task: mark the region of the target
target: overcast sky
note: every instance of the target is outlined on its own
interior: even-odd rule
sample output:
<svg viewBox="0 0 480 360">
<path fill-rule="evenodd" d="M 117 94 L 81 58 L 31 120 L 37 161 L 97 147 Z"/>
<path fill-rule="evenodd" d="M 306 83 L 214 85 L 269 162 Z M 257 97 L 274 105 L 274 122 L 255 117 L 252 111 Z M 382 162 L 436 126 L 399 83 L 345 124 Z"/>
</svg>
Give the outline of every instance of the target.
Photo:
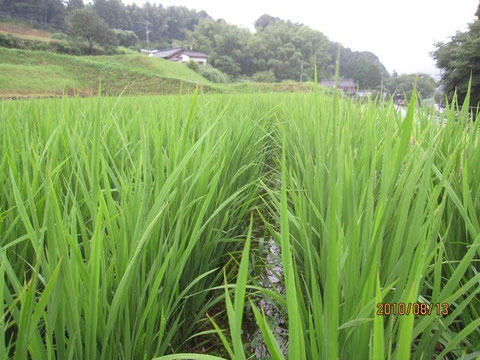
<svg viewBox="0 0 480 360">
<path fill-rule="evenodd" d="M 167 6 L 176 5 L 183 5 L 189 8 L 205 11 L 214 18 L 224 18 L 227 22 L 253 30 L 253 22 L 264 13 L 284 19 L 306 24 L 312 28 L 321 31 L 332 41 L 338 41 L 354 50 L 374 52 L 390 73 L 395 69 L 399 73 L 425 72 L 437 76 L 438 71 L 430 54 L 434 49 L 434 42 L 447 40 L 459 30 L 465 30 L 468 24 L 474 20 L 474 16 L 479 0 L 349 0 L 238 0 L 234 1 L 222 0 L 150 0 L 151 3 L 160 3 Z M 123 0 L 127 3 L 143 4 L 146 0 Z"/>
</svg>

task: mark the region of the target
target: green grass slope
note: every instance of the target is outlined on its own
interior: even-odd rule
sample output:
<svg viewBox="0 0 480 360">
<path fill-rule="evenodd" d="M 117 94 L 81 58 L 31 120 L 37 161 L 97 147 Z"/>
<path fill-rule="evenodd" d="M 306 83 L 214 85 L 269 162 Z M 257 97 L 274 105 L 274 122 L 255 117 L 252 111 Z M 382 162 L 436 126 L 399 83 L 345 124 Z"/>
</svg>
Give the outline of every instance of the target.
<svg viewBox="0 0 480 360">
<path fill-rule="evenodd" d="M 122 93 L 129 94 L 174 94 L 191 91 L 199 86 L 200 90 L 206 92 L 222 92 L 224 88 L 210 82 L 184 65 L 170 62 L 161 59 L 149 58 L 143 55 L 134 55 L 83 57 L 79 56 L 61 55 L 48 52 L 21 50 L 0 48 L 0 97 L 47 96 L 60 95 L 65 93 L 86 96 L 96 94 L 100 86 L 103 93 L 114 95 Z"/>
</svg>

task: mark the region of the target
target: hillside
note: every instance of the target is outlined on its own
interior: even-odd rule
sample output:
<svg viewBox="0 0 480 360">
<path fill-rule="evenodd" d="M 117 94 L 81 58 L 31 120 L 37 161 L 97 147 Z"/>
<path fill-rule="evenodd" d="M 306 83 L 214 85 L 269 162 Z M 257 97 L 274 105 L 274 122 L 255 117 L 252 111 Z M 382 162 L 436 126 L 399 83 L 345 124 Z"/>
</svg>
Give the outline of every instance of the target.
<svg viewBox="0 0 480 360">
<path fill-rule="evenodd" d="M 338 44 L 332 41 L 323 33 L 321 28 L 312 28 L 304 24 L 264 14 L 254 22 L 255 31 L 233 25 L 222 19 L 215 19 L 202 10 L 189 9 L 187 7 L 145 3 L 141 6 L 125 3 L 121 0 L 111 1 L 77 1 L 71 4 L 62 0 L 17 0 L 7 2 L 8 6 L 3 10 L 7 21 L 17 18 L 27 19 L 36 26 L 49 26 L 64 34 L 55 34 L 56 42 L 42 41 L 50 44 L 48 49 L 42 44 L 28 44 L 24 46 L 14 46 L 10 45 L 5 47 L 33 50 L 46 50 L 75 55 L 85 55 L 91 53 L 91 48 L 81 48 L 77 45 L 73 50 L 65 32 L 82 36 L 85 23 L 99 24 L 103 30 L 94 32 L 102 35 L 94 40 L 98 48 L 95 54 L 104 56 L 105 52 L 112 53 L 115 41 L 120 46 L 133 49 L 147 48 L 145 22 L 148 18 L 148 46 L 153 49 L 167 48 L 173 46 L 187 46 L 209 55 L 209 64 L 226 74 L 236 81 L 252 81 L 279 82 L 287 80 L 300 81 L 313 81 L 315 72 L 320 80 L 333 78 Z M 340 78 L 354 78 L 362 89 L 380 87 L 382 79 L 389 75 L 379 58 L 369 51 L 356 51 L 344 48 L 340 62 Z M 15 35 L 19 32 L 6 31 Z M 84 8 L 81 3 L 87 4 Z M 45 13 L 47 7 L 50 11 Z"/>
<path fill-rule="evenodd" d="M 51 37 L 52 33 L 46 30 L 36 29 L 29 24 L 28 23 L 16 20 L 17 21 L 0 21 L 0 33 L 9 34 L 13 35 L 19 38 L 29 40 L 52 41 Z"/>
<path fill-rule="evenodd" d="M 84 96 L 96 94 L 100 85 L 103 93 L 114 95 L 122 93 L 129 94 L 169 94 L 192 90 L 198 86 L 202 92 L 222 91 L 223 88 L 210 82 L 184 65 L 147 57 L 142 55 L 102 56 L 93 57 L 61 55 L 48 52 L 21 50 L 0 48 L 0 97 L 47 96 L 60 95 L 64 93 L 77 94 Z"/>
<path fill-rule="evenodd" d="M 104 95 L 117 95 L 121 94 L 129 95 L 158 94 L 162 95 L 192 92 L 198 86 L 200 92 L 231 93 L 299 92 L 309 92 L 312 88 L 312 82 L 297 83 L 292 81 L 277 83 L 245 82 L 228 84 L 217 84 L 209 81 L 183 64 L 171 62 L 138 54 L 109 56 L 74 56 L 57 54 L 50 52 L 0 48 L 0 98 L 45 97 L 60 95 L 64 94 L 71 95 L 89 96 L 97 94 L 100 86 Z"/>
</svg>

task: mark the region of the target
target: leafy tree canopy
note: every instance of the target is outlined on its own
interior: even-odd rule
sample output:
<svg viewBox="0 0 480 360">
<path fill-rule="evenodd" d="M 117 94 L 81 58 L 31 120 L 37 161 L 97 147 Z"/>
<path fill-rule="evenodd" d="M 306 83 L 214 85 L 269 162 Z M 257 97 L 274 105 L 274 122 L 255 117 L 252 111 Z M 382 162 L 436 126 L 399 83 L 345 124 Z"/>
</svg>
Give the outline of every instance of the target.
<svg viewBox="0 0 480 360">
<path fill-rule="evenodd" d="M 97 43 L 107 48 L 116 45 L 116 38 L 112 31 L 100 17 L 90 8 L 74 9 L 69 16 L 68 21 L 68 25 L 69 31 L 72 36 L 82 38 L 88 41 L 90 48 L 90 52 L 93 53 L 94 43 Z"/>
<path fill-rule="evenodd" d="M 276 22 L 281 21 L 279 18 L 271 16 L 267 14 L 265 14 L 261 16 L 255 21 L 254 26 L 257 31 L 261 31 L 265 28 L 272 23 Z"/>
<path fill-rule="evenodd" d="M 2 11 L 5 11 L 15 17 L 27 19 L 43 24 L 48 24 L 57 27 L 62 27 L 65 19 L 65 6 L 63 0 L 4 0 L 0 2 Z"/>
<path fill-rule="evenodd" d="M 469 100 L 471 106 L 477 106 L 480 101 L 480 3 L 476 14 L 479 19 L 469 25 L 468 31 L 463 32 L 459 32 L 451 38 L 451 41 L 445 43 L 441 42 L 436 44 L 436 49 L 434 56 L 438 67 L 442 70 L 441 79 L 441 83 L 446 94 L 449 99 L 453 98 L 455 91 L 457 94 L 458 100 L 462 105 L 467 95 L 468 85 L 471 78 L 471 96 Z"/>
<path fill-rule="evenodd" d="M 110 28 L 126 29 L 130 26 L 130 22 L 128 18 L 124 4 L 119 0 L 93 0 L 93 8 L 95 11 L 106 23 Z"/>
<path fill-rule="evenodd" d="M 349 48 L 345 48 L 341 45 L 340 68 L 340 76 L 344 78 L 353 78 L 359 85 L 360 89 L 371 89 L 378 88 L 381 84 L 382 77 L 385 79 L 389 77 L 389 74 L 384 66 L 375 54 L 365 51 L 361 52 L 357 51 L 353 51 Z M 331 43 L 329 49 L 330 58 L 329 67 L 334 70 L 335 67 L 335 60 L 338 47 L 338 43 Z"/>
<path fill-rule="evenodd" d="M 303 61 L 304 78 L 313 78 L 313 69 L 316 61 L 318 71 L 324 71 L 328 56 L 327 52 L 328 40 L 322 33 L 313 30 L 303 25 L 277 19 L 268 23 L 262 30 L 254 34 L 247 30 L 227 24 L 224 20 L 203 19 L 189 35 L 188 40 L 195 48 L 208 53 L 214 66 L 220 66 L 228 74 L 233 76 L 242 75 L 251 76 L 257 72 L 272 71 L 276 80 L 292 79 L 299 80 Z M 226 61 L 224 57 L 228 57 L 229 67 L 225 66 Z"/>
<path fill-rule="evenodd" d="M 404 74 L 395 76 L 390 78 L 386 80 L 385 85 L 386 89 L 392 94 L 400 93 L 401 95 L 405 94 L 407 98 L 411 98 L 414 87 L 416 83 L 416 90 L 420 95 L 422 99 L 431 98 L 434 94 L 436 87 L 436 82 L 434 78 L 429 75 L 421 73 L 416 74 Z"/>
<path fill-rule="evenodd" d="M 83 0 L 69 0 L 67 3 L 66 11 L 68 13 L 76 9 L 80 9 L 84 7 L 85 6 Z"/>
</svg>

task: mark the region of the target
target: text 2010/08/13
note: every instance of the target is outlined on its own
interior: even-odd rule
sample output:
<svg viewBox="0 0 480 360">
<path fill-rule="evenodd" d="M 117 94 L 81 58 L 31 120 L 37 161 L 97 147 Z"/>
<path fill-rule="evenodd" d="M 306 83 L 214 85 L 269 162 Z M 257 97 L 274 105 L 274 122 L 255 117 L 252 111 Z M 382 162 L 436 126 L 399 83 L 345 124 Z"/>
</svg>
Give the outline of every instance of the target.
<svg viewBox="0 0 480 360">
<path fill-rule="evenodd" d="M 396 303 L 385 303 L 381 302 L 377 304 L 377 308 L 376 315 L 411 315 L 409 314 L 417 315 L 429 315 L 436 314 L 437 316 L 449 314 L 449 304 L 444 302 L 445 303 L 422 303 L 418 302 L 412 303 L 402 303 L 404 302 Z"/>
</svg>

